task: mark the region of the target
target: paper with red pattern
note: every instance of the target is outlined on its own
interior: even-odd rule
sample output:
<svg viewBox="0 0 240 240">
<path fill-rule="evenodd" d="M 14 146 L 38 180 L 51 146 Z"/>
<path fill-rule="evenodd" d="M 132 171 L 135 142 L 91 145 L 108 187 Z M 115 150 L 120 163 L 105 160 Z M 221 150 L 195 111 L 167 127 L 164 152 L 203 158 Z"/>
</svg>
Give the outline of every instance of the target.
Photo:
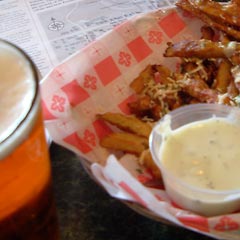
<svg viewBox="0 0 240 240">
<path fill-rule="evenodd" d="M 96 119 L 96 114 L 108 111 L 129 114 L 127 103 L 134 100 L 134 95 L 128 84 L 149 64 L 163 64 L 174 70 L 178 67 L 177 59 L 163 59 L 163 53 L 166 47 L 166 43 L 170 41 L 174 42 L 185 39 L 199 39 L 202 22 L 188 14 L 174 8 L 170 8 L 140 15 L 118 26 L 100 39 L 92 43 L 66 60 L 52 71 L 41 84 L 42 102 L 46 126 L 52 139 L 57 143 L 71 150 L 91 164 L 91 170 L 96 180 L 102 184 L 111 196 L 139 204 L 139 211 L 149 214 L 160 220 L 165 219 L 178 225 L 216 238 L 227 239 L 240 239 L 240 213 L 216 217 L 206 218 L 181 209 L 169 199 L 162 186 L 157 183 L 150 171 L 138 165 L 135 157 L 127 155 L 119 161 L 113 155 L 109 156 L 109 152 L 99 146 L 99 140 L 113 130 L 110 126 Z"/>
</svg>

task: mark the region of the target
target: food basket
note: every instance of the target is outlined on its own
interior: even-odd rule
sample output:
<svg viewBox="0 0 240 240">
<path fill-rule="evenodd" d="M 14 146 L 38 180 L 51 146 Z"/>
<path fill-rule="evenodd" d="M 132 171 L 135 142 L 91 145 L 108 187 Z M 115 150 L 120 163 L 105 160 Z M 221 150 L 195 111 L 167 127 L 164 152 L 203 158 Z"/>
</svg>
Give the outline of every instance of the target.
<svg viewBox="0 0 240 240">
<path fill-rule="evenodd" d="M 173 70 L 179 66 L 179 60 L 174 58 L 167 59 L 162 56 L 168 42 L 175 42 L 186 39 L 200 39 L 200 28 L 203 24 L 200 20 L 187 13 L 175 8 L 166 8 L 139 15 L 117 26 L 113 30 L 79 51 L 52 70 L 41 83 L 42 102 L 46 127 L 54 142 L 76 153 L 88 174 L 113 197 L 117 198 L 137 212 L 158 221 L 190 229 L 209 236 L 226 239 L 239 239 L 240 225 L 240 213 L 208 218 L 192 213 L 173 205 L 163 189 L 148 188 L 139 182 L 139 173 L 145 180 L 149 178 L 149 173 L 140 167 L 134 156 L 127 156 L 119 159 L 106 150 L 99 146 L 99 139 L 111 131 L 109 127 L 96 119 L 96 114 L 107 112 L 121 112 L 129 115 L 127 104 L 134 99 L 134 94 L 129 85 L 148 64 L 163 64 Z"/>
</svg>

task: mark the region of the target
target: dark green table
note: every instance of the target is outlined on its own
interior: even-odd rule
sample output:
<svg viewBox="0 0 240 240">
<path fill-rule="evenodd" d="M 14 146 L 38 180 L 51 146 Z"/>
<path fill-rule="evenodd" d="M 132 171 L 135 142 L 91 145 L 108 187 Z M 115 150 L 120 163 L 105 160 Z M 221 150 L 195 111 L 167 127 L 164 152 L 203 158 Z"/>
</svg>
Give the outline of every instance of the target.
<svg viewBox="0 0 240 240">
<path fill-rule="evenodd" d="M 208 240 L 213 239 L 182 228 L 171 226 L 151 220 L 135 212 L 126 206 L 121 202 L 111 197 L 98 185 L 92 180 L 84 170 L 76 156 L 71 152 L 53 143 L 50 148 L 50 152 L 52 161 L 53 177 L 55 194 L 59 217 L 62 240 L 139 240 L 175 240 Z"/>
</svg>

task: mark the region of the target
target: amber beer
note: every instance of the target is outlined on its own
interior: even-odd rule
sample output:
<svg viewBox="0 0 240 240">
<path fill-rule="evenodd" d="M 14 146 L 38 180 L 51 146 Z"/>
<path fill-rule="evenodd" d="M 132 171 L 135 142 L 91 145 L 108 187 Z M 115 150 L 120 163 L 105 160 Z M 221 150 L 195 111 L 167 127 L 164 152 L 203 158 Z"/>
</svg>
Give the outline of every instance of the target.
<svg viewBox="0 0 240 240">
<path fill-rule="evenodd" d="M 51 184 L 51 172 L 49 156 L 45 136 L 40 107 L 40 102 L 38 80 L 38 75 L 34 66 L 30 59 L 19 49 L 6 41 L 0 40 L 0 240 L 52 240 L 59 239 L 56 212 Z"/>
</svg>

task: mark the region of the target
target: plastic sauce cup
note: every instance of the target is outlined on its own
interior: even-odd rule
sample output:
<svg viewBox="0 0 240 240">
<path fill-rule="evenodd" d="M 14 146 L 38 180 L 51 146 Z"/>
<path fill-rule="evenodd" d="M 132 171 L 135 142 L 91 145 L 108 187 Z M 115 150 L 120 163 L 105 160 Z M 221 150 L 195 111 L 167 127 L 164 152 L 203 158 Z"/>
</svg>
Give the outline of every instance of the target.
<svg viewBox="0 0 240 240">
<path fill-rule="evenodd" d="M 237 178 L 239 174 L 235 173 L 240 169 L 240 154 L 232 160 L 227 157 L 222 161 L 215 161 L 213 150 L 220 149 L 215 156 L 220 156 L 221 152 L 226 155 L 226 151 L 230 151 L 227 142 L 226 146 L 222 146 L 221 138 L 217 137 L 215 142 L 219 144 L 218 149 L 214 145 L 211 151 L 211 142 L 206 142 L 206 139 L 201 139 L 202 135 L 198 132 L 200 140 L 196 136 L 197 141 L 191 141 L 189 137 L 181 142 L 177 149 L 172 141 L 178 132 L 191 131 L 187 128 L 193 126 L 204 127 L 204 124 L 216 120 L 216 125 L 211 125 L 215 127 L 220 137 L 224 128 L 217 127 L 218 122 L 225 121 L 240 131 L 240 108 L 216 104 L 194 104 L 181 107 L 164 116 L 156 125 L 153 129 L 149 140 L 150 150 L 154 161 L 161 171 L 166 191 L 170 198 L 177 204 L 184 209 L 206 216 L 214 216 L 224 214 L 231 213 L 240 209 L 240 181 L 234 181 L 234 172 Z M 166 141 L 170 141 L 168 148 L 172 151 L 170 156 L 172 156 L 170 165 L 166 161 Z M 192 156 L 188 158 L 191 163 L 186 164 L 184 150 L 191 152 Z M 227 136 L 229 132 L 224 133 L 224 142 L 227 138 L 231 143 L 231 136 Z M 232 148 L 238 149 L 238 142 L 232 142 Z M 235 183 L 234 187 L 227 187 L 231 186 L 230 179 Z M 206 134 L 207 138 L 211 136 L 211 130 Z M 205 183 L 208 182 L 212 184 L 201 185 L 201 181 Z M 199 154 L 194 156 L 193 148 Z M 217 184 L 220 182 L 219 186 L 215 188 L 214 180 Z M 207 163 L 202 159 L 209 157 Z M 225 164 L 225 168 L 220 166 L 221 162 Z M 182 161 L 179 159 L 183 151 Z M 202 149 L 201 146 L 206 146 L 206 149 Z M 221 188 L 221 183 L 225 186 Z M 178 167 L 181 169 L 179 174 Z M 200 185 L 195 183 L 199 181 Z"/>
</svg>

